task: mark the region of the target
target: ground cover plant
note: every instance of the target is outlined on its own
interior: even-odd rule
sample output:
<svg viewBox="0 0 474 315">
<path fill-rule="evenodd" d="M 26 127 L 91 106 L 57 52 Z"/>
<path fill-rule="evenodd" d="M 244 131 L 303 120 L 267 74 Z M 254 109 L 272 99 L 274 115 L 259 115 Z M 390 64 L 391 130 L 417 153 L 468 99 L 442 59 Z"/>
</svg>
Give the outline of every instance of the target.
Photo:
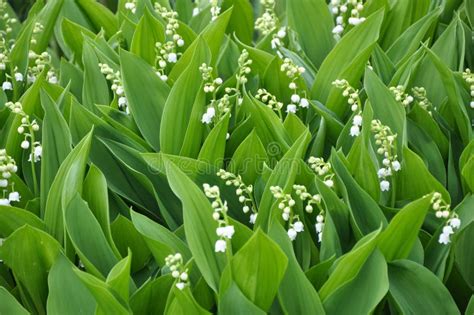
<svg viewBox="0 0 474 315">
<path fill-rule="evenodd" d="M 473 136 L 474 98 L 473 52 L 474 0 L 194 0 L 108 0 L 0 1 L 0 255 L 0 314 L 469 314 L 474 314 L 474 145 Z"/>
</svg>

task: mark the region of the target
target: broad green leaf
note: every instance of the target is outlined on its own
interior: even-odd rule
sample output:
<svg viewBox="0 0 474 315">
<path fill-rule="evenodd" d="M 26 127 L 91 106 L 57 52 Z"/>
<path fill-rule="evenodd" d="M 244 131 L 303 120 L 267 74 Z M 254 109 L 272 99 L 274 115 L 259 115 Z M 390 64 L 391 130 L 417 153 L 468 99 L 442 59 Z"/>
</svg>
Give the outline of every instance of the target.
<svg viewBox="0 0 474 315">
<path fill-rule="evenodd" d="M 94 297 L 97 303 L 97 306 L 95 314 L 105 315 L 106 314 L 128 315 L 132 313 L 131 312 L 126 302 L 121 299 L 113 290 L 109 285 L 95 277 L 85 272 L 77 270 L 73 270 Z"/>
<path fill-rule="evenodd" d="M 46 303 L 48 292 L 47 276 L 49 271 L 61 250 L 60 244 L 48 234 L 30 226 L 26 225 L 18 229 L 7 238 L 0 249 L 0 253 L 5 264 L 11 268 L 16 282 L 20 289 L 22 301 L 31 313 L 40 314 L 46 314 Z"/>
<path fill-rule="evenodd" d="M 123 300 L 127 301 L 129 297 L 129 293 L 130 293 L 129 289 L 133 284 L 130 283 L 130 271 L 131 267 L 132 255 L 130 251 L 129 251 L 127 256 L 121 260 L 112 268 L 107 276 L 106 282 Z"/>
<path fill-rule="evenodd" d="M 254 304 L 246 297 L 235 283 L 232 283 L 230 286 L 220 297 L 218 305 L 220 314 L 236 315 L 241 314 L 251 314 L 260 315 L 267 314 L 262 310 L 260 309 Z"/>
<path fill-rule="evenodd" d="M 127 256 L 129 249 L 132 253 L 131 269 L 132 273 L 136 272 L 144 268 L 148 263 L 151 257 L 151 253 L 146 244 L 144 237 L 139 233 L 130 220 L 120 214 L 111 224 L 110 227 L 114 242 L 122 257 Z"/>
<path fill-rule="evenodd" d="M 223 167 L 224 161 L 224 157 L 227 134 L 230 116 L 227 114 L 215 125 L 204 142 L 198 157 L 198 160 L 203 161 L 209 164 L 214 165 L 219 168 Z"/>
<path fill-rule="evenodd" d="M 306 55 L 316 67 L 319 67 L 323 61 L 333 48 L 335 41 L 332 32 L 334 25 L 333 18 L 325 1 L 321 0 L 296 0 L 292 1 L 286 1 L 287 8 L 288 22 L 289 26 L 298 34 L 299 43 Z M 317 35 L 318 41 L 314 40 Z"/>
<path fill-rule="evenodd" d="M 327 281 L 324 284 L 319 292 L 322 300 L 324 301 L 329 298 L 331 294 L 333 294 L 340 288 L 356 277 L 365 263 L 376 247 L 379 239 L 380 229 L 367 235 L 359 241 L 351 251 L 343 256 L 337 261 L 335 262 L 335 266 Z"/>
<path fill-rule="evenodd" d="M 2 302 L 0 305 L 0 313 L 5 314 L 26 315 L 30 314 L 15 298 L 15 297 L 8 292 L 6 288 L 0 286 L 0 299 Z"/>
<path fill-rule="evenodd" d="M 400 259 L 404 259 L 408 257 L 417 239 L 421 227 L 429 210 L 431 209 L 431 202 L 432 194 L 431 194 L 408 204 L 395 215 L 390 222 L 385 230 L 380 234 L 379 247 L 388 262 Z"/>
<path fill-rule="evenodd" d="M 217 223 L 212 217 L 213 210 L 208 200 L 200 188 L 176 166 L 171 161 L 165 160 L 167 175 L 171 187 L 175 194 L 179 197 L 183 204 L 184 218 L 184 228 L 190 250 L 205 280 L 212 289 L 217 292 L 220 275 L 224 267 L 225 261 L 225 255 L 222 253 L 214 253 L 214 247 L 217 237 L 215 231 L 217 227 Z"/>
<path fill-rule="evenodd" d="M 445 201 L 449 203 L 451 199 L 448 193 L 441 183 L 439 183 L 427 169 L 421 158 L 408 148 L 404 146 L 403 151 L 403 156 L 402 167 L 397 178 L 397 200 L 414 200 L 419 198 L 434 191 L 441 193 Z"/>
<path fill-rule="evenodd" d="M 460 313 L 450 293 L 440 280 L 426 268 L 416 263 L 406 260 L 399 260 L 389 264 L 388 269 L 390 287 L 389 292 L 398 310 L 403 313 L 424 314 L 460 314 Z"/>
<path fill-rule="evenodd" d="M 68 126 L 57 105 L 43 89 L 41 92 L 41 101 L 45 114 L 43 119 L 42 132 L 42 146 L 43 150 L 42 155 L 43 163 L 41 163 L 41 195 L 40 193 L 42 213 L 44 213 L 44 209 L 50 188 L 59 169 L 61 164 L 70 152 L 71 151 L 72 141 Z"/>
<path fill-rule="evenodd" d="M 387 269 L 387 264 L 382 254 L 376 249 L 368 258 L 355 278 L 342 286 L 328 297 L 323 304 L 328 314 L 369 314 L 373 312 L 376 307 L 382 300 L 388 291 L 389 287 L 389 283 Z M 347 303 L 348 299 L 352 302 Z"/>
<path fill-rule="evenodd" d="M 194 119 L 202 117 L 202 113 L 197 117 L 192 115 L 193 109 L 193 104 L 199 105 L 194 101 L 199 94 L 200 89 L 202 89 L 202 78 L 199 69 L 202 63 L 208 63 L 210 59 L 210 54 L 209 49 L 202 37 L 196 39 L 197 44 L 193 46 L 194 52 L 188 66 L 176 81 L 171 90 L 164 106 L 160 127 L 160 136 L 159 138 L 161 149 L 164 153 L 173 154 L 178 154 L 182 149 L 186 134 L 186 127 L 192 123 L 189 119 Z M 176 128 L 176 126 L 182 126 L 182 128 Z M 199 142 L 201 139 L 193 139 Z"/>
<path fill-rule="evenodd" d="M 95 104 L 109 104 L 111 100 L 110 99 L 109 88 L 105 76 L 100 72 L 99 61 L 93 47 L 88 42 L 84 42 L 82 58 L 82 61 L 84 65 L 84 78 L 83 93 L 82 97 L 83 103 L 88 109 L 93 110 Z"/>
<path fill-rule="evenodd" d="M 3 239 L 7 237 L 19 228 L 26 225 L 36 228 L 40 230 L 45 230 L 46 228 L 43 222 L 36 216 L 32 213 L 26 210 L 10 206 L 0 206 L 0 235 Z"/>
<path fill-rule="evenodd" d="M 175 279 L 173 279 L 170 274 L 148 281 L 133 294 L 130 298 L 130 307 L 134 314 L 147 314 L 154 315 L 163 314 L 166 304 L 167 297 L 172 288 Z"/>
<path fill-rule="evenodd" d="M 62 244 L 65 234 L 63 217 L 66 207 L 72 199 L 77 193 L 82 191 L 82 183 L 91 144 L 92 132 L 90 132 L 69 154 L 62 163 L 51 186 L 46 203 L 44 217 L 44 221 L 47 227 L 48 232 L 56 238 Z"/>
<path fill-rule="evenodd" d="M 469 286 L 471 290 L 474 289 L 474 269 L 472 265 L 474 251 L 473 248 L 473 244 L 472 240 L 474 236 L 474 223 L 471 222 L 463 227 L 463 230 L 458 234 L 454 249 L 455 257 L 455 261 L 460 273 L 465 281 Z"/>
<path fill-rule="evenodd" d="M 185 260 L 191 259 L 192 255 L 186 244 L 176 235 L 161 225 L 142 215 L 131 210 L 131 217 L 133 224 L 139 233 L 142 235 L 145 242 L 159 265 L 162 266 L 165 264 L 165 258 L 169 255 L 177 252 L 181 253 Z"/>
<path fill-rule="evenodd" d="M 43 27 L 40 33 L 34 35 L 35 40 L 32 44 L 32 48 L 36 53 L 40 53 L 46 50 L 50 41 L 51 36 L 53 32 L 59 13 L 64 2 L 64 0 L 57 0 L 53 1 L 48 1 L 46 4 L 38 14 L 35 19 L 35 23 L 40 23 Z"/>
<path fill-rule="evenodd" d="M 338 178 L 341 179 L 335 184 L 339 183 L 344 184 L 345 189 L 342 190 L 342 194 L 346 203 L 349 207 L 350 211 L 352 224 L 355 229 L 356 237 L 359 238 L 377 229 L 382 225 L 385 226 L 387 221 L 383 213 L 378 205 L 367 192 L 362 189 L 351 175 L 341 159 L 336 155 L 338 154 L 333 150 L 331 162 Z"/>
<path fill-rule="evenodd" d="M 341 91 L 332 84 L 336 79 L 346 79 L 351 85 L 355 86 L 363 73 L 365 66 L 374 47 L 379 37 L 379 33 L 383 17 L 383 10 L 379 10 L 373 14 L 363 23 L 354 28 L 345 35 L 331 51 L 322 63 L 311 91 L 312 97 L 324 104 L 339 117 L 342 117 L 344 113 L 348 111 L 348 106 L 342 95 Z"/>
<path fill-rule="evenodd" d="M 118 22 L 117 18 L 109 9 L 99 2 L 91 0 L 78 0 L 77 2 L 81 9 L 86 13 L 88 17 L 94 25 L 97 30 L 103 29 L 108 37 L 112 37 L 118 30 Z"/>
<path fill-rule="evenodd" d="M 253 10 L 252 5 L 249 1 L 245 0 L 224 0 L 222 6 L 225 11 L 232 6 L 232 14 L 228 23 L 226 32 L 230 34 L 234 34 L 239 40 L 246 44 L 251 44 L 252 42 L 254 30 L 254 14 Z"/>
<path fill-rule="evenodd" d="M 146 9 L 134 33 L 130 50 L 133 53 L 147 61 L 150 65 L 155 66 L 156 59 L 156 48 L 155 44 L 158 42 L 163 42 L 165 39 L 165 31 L 163 25 Z"/>
<path fill-rule="evenodd" d="M 279 289 L 278 297 L 283 308 L 290 314 L 325 314 L 325 312 L 318 293 L 306 276 L 296 258 L 292 244 L 284 228 L 277 222 L 275 222 L 270 226 L 269 235 L 280 247 L 286 255 L 288 259 L 288 265 Z"/>
<path fill-rule="evenodd" d="M 263 310 L 268 311 L 274 299 L 286 270 L 288 260 L 286 256 L 279 247 L 259 229 L 252 237 L 237 253 L 232 259 L 229 265 L 232 271 L 232 278 L 245 296 L 256 305 Z"/>
<path fill-rule="evenodd" d="M 48 283 L 49 293 L 47 303 L 47 312 L 50 314 L 69 314 L 73 315 L 80 314 L 92 314 L 95 310 L 96 304 L 94 298 L 89 292 L 85 286 L 74 272 L 77 269 L 64 255 L 60 254 L 57 258 L 48 275 Z"/>
<path fill-rule="evenodd" d="M 229 166 L 229 170 L 235 174 L 241 175 L 243 181 L 249 184 L 254 183 L 263 167 L 263 163 L 267 162 L 268 158 L 265 149 L 254 129 L 241 143 L 234 153 Z"/>
<path fill-rule="evenodd" d="M 99 223 L 92 213 L 87 204 L 83 201 L 79 195 L 75 195 L 68 205 L 65 211 L 65 224 L 73 245 L 83 264 L 90 273 L 98 277 L 104 278 L 118 261 L 103 232 Z"/>
<path fill-rule="evenodd" d="M 164 105 L 169 93 L 169 88 L 156 74 L 152 67 L 136 56 L 126 51 L 122 50 L 120 56 L 125 94 L 127 98 L 130 111 L 136 122 L 143 136 L 152 147 L 158 151 L 160 148 L 160 123 L 163 115 Z"/>
</svg>

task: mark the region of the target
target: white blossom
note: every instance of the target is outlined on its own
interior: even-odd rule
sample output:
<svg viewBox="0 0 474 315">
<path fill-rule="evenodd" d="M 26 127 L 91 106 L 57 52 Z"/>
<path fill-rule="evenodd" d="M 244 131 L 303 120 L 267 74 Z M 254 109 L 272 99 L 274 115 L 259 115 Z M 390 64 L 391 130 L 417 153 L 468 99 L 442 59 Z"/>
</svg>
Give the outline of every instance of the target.
<svg viewBox="0 0 474 315">
<path fill-rule="evenodd" d="M 226 250 L 227 244 L 225 240 L 220 239 L 216 241 L 215 246 L 215 252 L 223 252 L 223 254 Z"/>
<path fill-rule="evenodd" d="M 0 199 L 0 206 L 9 206 L 10 204 L 10 203 L 9 199 L 3 198 L 4 199 Z"/>
<path fill-rule="evenodd" d="M 390 187 L 390 182 L 386 180 L 382 180 L 380 183 L 380 187 L 381 191 L 389 191 Z"/>
<path fill-rule="evenodd" d="M 15 80 L 21 82 L 19 81 L 23 81 L 24 78 L 22 73 L 17 72 L 17 73 L 14 74 Z"/>
<path fill-rule="evenodd" d="M 2 85 L 2 88 L 4 91 L 9 90 L 13 90 L 13 88 L 12 83 L 8 81 L 4 81 Z"/>
<path fill-rule="evenodd" d="M 289 113 L 296 113 L 297 109 L 297 106 L 293 104 L 291 104 L 287 105 L 287 107 L 286 112 Z"/>
<path fill-rule="evenodd" d="M 297 235 L 297 231 L 295 229 L 291 228 L 290 228 L 287 233 L 289 238 L 290 238 L 291 241 L 295 240 Z"/>
<path fill-rule="evenodd" d="M 353 125 L 350 129 L 350 134 L 352 137 L 356 137 L 360 135 L 360 130 L 359 126 L 355 125 Z"/>
<path fill-rule="evenodd" d="M 10 202 L 19 202 L 21 197 L 19 193 L 14 191 L 14 192 L 9 193 L 9 197 L 8 198 Z"/>
</svg>

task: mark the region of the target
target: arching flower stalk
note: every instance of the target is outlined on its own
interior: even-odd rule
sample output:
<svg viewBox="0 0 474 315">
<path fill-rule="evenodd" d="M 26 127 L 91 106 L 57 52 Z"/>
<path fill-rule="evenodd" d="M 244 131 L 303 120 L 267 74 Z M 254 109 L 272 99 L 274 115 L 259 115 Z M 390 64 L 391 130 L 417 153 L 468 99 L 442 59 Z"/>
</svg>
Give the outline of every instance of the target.
<svg viewBox="0 0 474 315">
<path fill-rule="evenodd" d="M 270 93 L 265 89 L 262 88 L 257 90 L 257 94 L 255 95 L 256 99 L 260 100 L 263 103 L 267 105 L 267 107 L 271 109 L 277 113 L 281 121 L 283 118 L 281 110 L 283 107 L 283 103 L 278 101 L 276 97 Z"/>
<path fill-rule="evenodd" d="M 463 73 L 462 75 L 464 80 L 466 81 L 469 86 L 469 90 L 471 98 L 470 104 L 470 108 L 474 109 L 474 75 L 468 67 Z"/>
<path fill-rule="evenodd" d="M 34 190 L 36 196 L 38 192 L 38 186 L 36 176 L 36 168 L 35 163 L 41 161 L 42 151 L 42 147 L 40 142 L 36 140 L 35 133 L 39 131 L 40 127 L 35 119 L 31 120 L 29 115 L 25 113 L 20 102 L 7 102 L 6 105 L 13 113 L 21 117 L 21 124 L 18 128 L 17 131 L 19 134 L 24 136 L 24 140 L 21 143 L 21 148 L 25 150 L 30 150 L 29 159 L 27 160 L 31 162 L 31 167 Z"/>
<path fill-rule="evenodd" d="M 342 95 L 348 99 L 347 101 L 350 106 L 351 110 L 354 114 L 352 118 L 352 126 L 350 130 L 350 134 L 352 137 L 356 137 L 360 135 L 362 124 L 362 103 L 359 96 L 359 90 L 352 87 L 347 80 L 344 79 L 340 80 L 335 80 L 332 84 L 336 87 L 343 90 Z"/>
<path fill-rule="evenodd" d="M 325 211 L 322 205 L 322 200 L 319 194 L 312 195 L 308 192 L 306 187 L 302 185 L 294 185 L 293 187 L 295 191 L 296 195 L 298 195 L 303 202 L 307 201 L 306 202 L 306 206 L 304 208 L 306 212 L 310 214 L 313 213 L 315 206 L 319 212 L 316 218 L 315 228 L 318 236 L 318 242 L 321 242 L 325 223 Z"/>
<path fill-rule="evenodd" d="M 101 73 L 105 75 L 107 80 L 111 82 L 111 89 L 114 94 L 117 98 L 119 108 L 129 114 L 128 101 L 125 95 L 124 90 L 123 84 L 120 71 L 115 71 L 108 65 L 104 63 L 99 63 Z"/>
<path fill-rule="evenodd" d="M 392 93 L 394 96 L 396 101 L 400 103 L 405 107 L 409 107 L 410 104 L 414 101 L 414 97 L 405 92 L 405 87 L 401 85 L 399 85 L 395 87 L 390 87 L 389 89 Z"/>
<path fill-rule="evenodd" d="M 226 252 L 230 261 L 231 249 L 231 239 L 235 232 L 234 226 L 230 224 L 229 218 L 227 214 L 228 210 L 227 202 L 222 200 L 220 196 L 220 191 L 218 186 L 211 186 L 208 184 L 204 184 L 203 187 L 205 193 L 208 198 L 213 199 L 212 204 L 212 208 L 214 209 L 213 218 L 218 224 L 216 231 L 216 233 L 219 238 L 215 244 L 215 252 Z"/>
<path fill-rule="evenodd" d="M 19 202 L 21 197 L 19 193 L 14 190 L 14 182 L 10 183 L 9 181 L 12 175 L 17 172 L 18 168 L 13 158 L 8 155 L 5 149 L 0 149 L 0 188 L 2 191 L 0 198 L 0 205 L 9 206 L 13 202 Z M 7 187 L 10 186 L 10 189 Z"/>
<path fill-rule="evenodd" d="M 221 98 L 217 98 L 217 94 L 222 86 L 223 82 L 222 78 L 213 76 L 213 68 L 204 63 L 199 67 L 204 83 L 204 92 L 212 95 L 211 101 L 201 119 L 202 123 L 207 124 L 217 123 L 223 116 L 231 111 L 232 105 L 231 97 L 235 98 L 238 106 L 243 102 L 242 93 L 242 89 L 248 81 L 247 75 L 250 74 L 252 61 L 249 57 L 248 51 L 244 49 L 238 59 L 238 67 L 236 75 L 236 87 L 225 87 L 225 93 Z"/>
<path fill-rule="evenodd" d="M 282 217 L 284 221 L 288 222 L 288 227 L 287 234 L 291 241 L 295 241 L 297 234 L 304 231 L 304 223 L 300 220 L 298 215 L 294 213 L 293 208 L 296 203 L 290 194 L 284 193 L 282 188 L 278 186 L 271 186 L 270 190 L 274 197 L 278 202 L 278 207 L 282 212 Z"/>
<path fill-rule="evenodd" d="M 185 268 L 182 255 L 179 253 L 168 255 L 165 259 L 165 264 L 169 269 L 173 278 L 175 279 L 175 285 L 179 290 L 183 290 L 186 287 L 190 285 L 189 280 L 188 270 L 189 269 Z"/>
<path fill-rule="evenodd" d="M 314 157 L 310 157 L 308 160 L 309 165 L 319 177 L 327 187 L 334 189 L 335 185 L 334 180 L 335 173 L 333 172 L 331 164 L 329 162 L 325 162 L 323 158 Z"/>
<path fill-rule="evenodd" d="M 432 116 L 432 111 L 433 107 L 432 104 L 427 97 L 427 93 L 424 87 L 413 87 L 412 90 L 414 98 L 420 107 L 428 112 L 429 115 Z"/>
<path fill-rule="evenodd" d="M 347 25 L 351 25 L 356 26 L 364 22 L 366 18 L 361 16 L 361 12 L 364 7 L 363 0 L 331 0 L 330 4 L 331 8 L 331 11 L 336 18 L 336 25 L 332 31 L 335 39 L 338 40 L 342 37 L 342 34 L 347 26 Z"/>
<path fill-rule="evenodd" d="M 455 233 L 455 230 L 459 229 L 461 225 L 461 221 L 456 213 L 450 209 L 450 204 L 449 204 L 443 200 L 442 196 L 439 192 L 435 192 L 431 200 L 431 204 L 437 218 L 445 220 L 445 224 L 439 237 L 438 243 L 447 245 L 451 241 L 450 237 Z"/>
<path fill-rule="evenodd" d="M 291 81 L 288 88 L 292 91 L 291 99 L 291 103 L 287 105 L 286 113 L 297 113 L 298 107 L 303 108 L 309 108 L 309 102 L 305 90 L 298 87 L 297 83 L 300 79 L 302 75 L 305 71 L 304 67 L 297 66 L 290 58 L 284 58 L 282 66 L 281 64 L 280 70 L 286 74 L 286 75 Z"/>
<path fill-rule="evenodd" d="M 167 81 L 168 77 L 166 74 L 167 65 L 176 63 L 181 55 L 177 50 L 178 47 L 182 47 L 185 43 L 183 38 L 178 32 L 179 26 L 178 13 L 172 10 L 168 10 L 166 7 L 162 6 L 157 2 L 155 2 L 155 10 L 162 18 L 166 22 L 165 32 L 167 39 L 164 43 L 159 42 L 155 43 L 156 57 L 155 63 L 157 68 L 157 74 L 163 81 Z"/>
<path fill-rule="evenodd" d="M 249 222 L 254 225 L 257 217 L 257 208 L 254 200 L 253 191 L 253 185 L 246 185 L 243 181 L 240 175 L 236 175 L 222 169 L 217 172 L 217 174 L 223 181 L 224 179 L 227 186 L 234 186 L 236 189 L 236 193 L 239 201 L 243 206 L 242 210 L 246 214 L 250 213 L 250 218 Z"/>
<path fill-rule="evenodd" d="M 377 154 L 384 156 L 382 161 L 383 167 L 379 169 L 377 173 L 380 180 L 380 188 L 382 192 L 390 190 L 390 183 L 389 179 L 394 173 L 401 170 L 401 165 L 397 158 L 397 145 L 396 147 L 397 134 L 394 134 L 389 127 L 384 125 L 378 120 L 372 120 L 371 128 L 373 133 L 374 133 L 375 143 L 378 147 Z M 395 193 L 393 191 L 393 196 Z"/>
</svg>

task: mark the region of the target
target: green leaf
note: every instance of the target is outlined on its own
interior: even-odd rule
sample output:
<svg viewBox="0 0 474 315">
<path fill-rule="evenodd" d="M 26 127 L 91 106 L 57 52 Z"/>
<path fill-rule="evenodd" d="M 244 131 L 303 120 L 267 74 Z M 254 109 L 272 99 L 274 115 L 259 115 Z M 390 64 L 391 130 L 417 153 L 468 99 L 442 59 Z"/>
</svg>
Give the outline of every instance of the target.
<svg viewBox="0 0 474 315">
<path fill-rule="evenodd" d="M 83 48 L 82 61 L 84 65 L 84 80 L 82 100 L 84 105 L 91 110 L 95 109 L 94 105 L 99 104 L 110 104 L 110 99 L 109 88 L 105 76 L 100 72 L 99 61 L 93 47 L 85 40 Z"/>
<path fill-rule="evenodd" d="M 379 37 L 379 32 L 383 18 L 383 10 L 380 10 L 373 14 L 363 23 L 354 28 L 346 34 L 341 39 L 324 60 L 316 77 L 311 93 L 313 98 L 324 104 L 339 117 L 342 117 L 344 113 L 348 111 L 347 103 L 342 96 L 341 90 L 333 86 L 332 82 L 338 79 L 346 79 L 351 85 L 355 86 L 362 74 L 373 48 Z"/>
<path fill-rule="evenodd" d="M 389 287 L 389 283 L 387 269 L 387 264 L 382 254 L 376 249 L 366 261 L 355 278 L 342 286 L 328 297 L 324 302 L 324 308 L 328 314 L 369 314 L 373 312 L 376 307 L 382 300 L 388 291 Z M 346 303 L 349 299 L 352 303 Z"/>
<path fill-rule="evenodd" d="M 73 198 L 75 194 L 82 191 L 82 182 L 85 170 L 91 144 L 92 132 L 90 132 L 71 152 L 62 163 L 51 186 L 46 203 L 44 217 L 44 221 L 47 227 L 49 233 L 62 243 L 64 239 L 65 232 L 64 228 L 63 215 L 66 207 Z"/>
<path fill-rule="evenodd" d="M 416 263 L 406 260 L 401 260 L 390 263 L 388 267 L 390 286 L 389 292 L 398 310 L 403 313 L 426 314 L 460 314 L 460 313 L 450 293 L 439 279 L 426 268 Z"/>
<path fill-rule="evenodd" d="M 222 7 L 225 11 L 232 6 L 232 14 L 228 23 L 226 32 L 230 34 L 234 34 L 239 40 L 246 44 L 251 44 L 252 42 L 254 30 L 254 14 L 253 10 L 252 5 L 249 1 L 245 0 L 224 0 Z"/>
<path fill-rule="evenodd" d="M 61 249 L 59 243 L 48 234 L 30 226 L 27 225 L 18 229 L 7 238 L 0 249 L 1 256 L 5 264 L 11 268 L 16 282 L 19 287 L 23 302 L 30 312 L 37 314 L 46 314 L 46 302 L 48 294 L 48 290 L 47 279 L 48 273 Z"/>
<path fill-rule="evenodd" d="M 220 314 L 236 315 L 241 314 L 251 314 L 260 315 L 267 314 L 262 310 L 260 309 L 248 299 L 233 281 L 230 286 L 220 297 L 218 305 Z"/>
<path fill-rule="evenodd" d="M 40 230 L 45 230 L 46 228 L 43 222 L 36 216 L 32 213 L 26 210 L 10 206 L 0 206 L 0 235 L 3 239 L 7 237 L 19 228 L 26 225 L 36 228 Z"/>
<path fill-rule="evenodd" d="M 335 262 L 335 266 L 327 281 L 324 284 L 319 292 L 322 300 L 324 301 L 328 298 L 341 287 L 356 277 L 365 263 L 376 247 L 379 239 L 380 229 L 367 235 L 359 241 L 351 251 L 343 256 L 337 261 Z"/>
<path fill-rule="evenodd" d="M 283 308 L 290 314 L 325 314 L 321 301 L 316 290 L 306 276 L 298 262 L 295 255 L 292 244 L 284 228 L 277 222 L 276 222 L 270 226 L 269 235 L 280 247 L 286 255 L 288 259 L 288 266 L 285 274 L 279 289 L 278 297 Z"/>
<path fill-rule="evenodd" d="M 472 222 L 464 226 L 462 230 L 457 237 L 454 249 L 456 266 L 457 266 L 463 278 L 472 290 L 474 289 L 474 269 L 472 265 L 472 262 L 474 258 L 474 253 L 473 244 L 472 240 L 474 236 L 474 224 Z"/>
<path fill-rule="evenodd" d="M 217 237 L 215 231 L 217 227 L 217 223 L 212 217 L 213 210 L 208 200 L 200 188 L 176 166 L 170 160 L 165 160 L 167 176 L 171 187 L 175 194 L 179 197 L 183 204 L 184 218 L 184 228 L 190 250 L 205 280 L 212 289 L 217 293 L 220 275 L 224 267 L 225 261 L 225 255 L 214 252 L 214 247 Z"/>
<path fill-rule="evenodd" d="M 428 212 L 431 208 L 431 203 L 432 193 L 407 205 L 394 216 L 385 230 L 380 234 L 379 247 L 388 262 L 400 259 L 404 259 L 408 257 L 417 239 L 421 227 Z"/>
<path fill-rule="evenodd" d="M 131 44 L 130 51 L 140 57 L 147 61 L 150 65 L 155 66 L 156 59 L 156 48 L 155 44 L 158 42 L 163 42 L 165 39 L 164 31 L 165 32 L 163 25 L 146 9 L 136 28 Z"/>
<path fill-rule="evenodd" d="M 110 286 L 102 281 L 91 275 L 85 272 L 77 270 L 73 270 L 94 297 L 97 303 L 96 313 L 101 315 L 106 314 L 128 315 L 132 313 L 131 312 L 128 306 L 113 290 Z"/>
<path fill-rule="evenodd" d="M 49 95 L 43 90 L 41 90 L 41 101 L 45 114 L 43 119 L 42 132 L 42 146 L 43 150 L 42 155 L 43 163 L 41 163 L 41 195 L 40 193 L 42 213 L 44 213 L 44 209 L 50 188 L 59 169 L 61 164 L 70 152 L 72 144 L 71 136 L 67 124 L 58 107 Z"/>
<path fill-rule="evenodd" d="M 233 279 L 244 295 L 257 306 L 263 310 L 268 311 L 274 299 L 286 270 L 288 260 L 286 256 L 278 246 L 259 229 L 252 237 L 237 253 L 232 259 L 229 265 L 232 271 Z"/>
<path fill-rule="evenodd" d="M 2 302 L 0 305 L 0 313 L 5 314 L 26 315 L 31 314 L 25 309 L 24 309 L 22 305 L 16 300 L 14 296 L 9 293 L 6 288 L 0 286 L 0 299 Z"/>
<path fill-rule="evenodd" d="M 88 17 L 94 25 L 97 30 L 104 29 L 106 36 L 110 38 L 118 32 L 118 22 L 117 18 L 109 9 L 99 2 L 91 0 L 78 0 L 77 2 L 81 9 L 86 13 Z"/>
<path fill-rule="evenodd" d="M 245 183 L 254 183 L 263 167 L 263 163 L 267 162 L 268 158 L 264 147 L 255 130 L 253 130 L 238 147 L 235 151 L 229 165 L 229 169 L 232 173 L 241 175 L 242 179 Z"/>
<path fill-rule="evenodd" d="M 120 54 L 121 67 L 122 71 L 124 88 L 131 114 L 134 118 L 145 140 L 157 151 L 160 149 L 160 123 L 163 115 L 164 105 L 169 93 L 169 87 L 158 77 L 153 69 L 147 63 L 131 53 L 122 50 Z"/>
<path fill-rule="evenodd" d="M 316 67 L 319 67 L 323 61 L 333 48 L 335 41 L 332 32 L 334 26 L 333 19 L 326 2 L 322 0 L 295 0 L 286 2 L 287 7 L 288 23 L 289 27 L 298 34 L 299 43 L 306 55 Z M 318 41 L 313 40 L 317 33 Z M 308 18 L 310 16 L 313 18 Z"/>
<path fill-rule="evenodd" d="M 48 283 L 49 293 L 47 303 L 47 312 L 50 314 L 69 314 L 74 315 L 79 314 L 90 314 L 95 311 L 96 303 L 94 298 L 89 292 L 85 286 L 74 272 L 77 269 L 64 255 L 60 254 L 57 258 L 48 275 Z"/>
<path fill-rule="evenodd" d="M 134 314 L 145 314 L 156 315 L 163 314 L 165 309 L 167 297 L 172 288 L 174 281 L 170 274 L 148 281 L 131 296 L 130 301 L 130 306 Z"/>
<path fill-rule="evenodd" d="M 131 267 L 132 255 L 129 250 L 128 256 L 121 260 L 112 268 L 107 276 L 106 283 L 113 289 L 116 294 L 117 292 L 123 300 L 127 301 L 129 297 L 129 289 L 132 284 L 130 282 L 130 271 Z"/>
<path fill-rule="evenodd" d="M 158 264 L 158 265 L 163 266 L 165 265 L 165 258 L 169 255 L 178 252 L 182 255 L 185 260 L 191 259 L 192 255 L 186 244 L 176 235 L 161 225 L 142 215 L 131 210 L 131 216 L 133 224 L 137 230 L 142 236 Z"/>
<path fill-rule="evenodd" d="M 162 152 L 170 154 L 177 154 L 182 150 L 186 134 L 186 126 L 192 123 L 190 120 L 191 118 L 195 119 L 203 115 L 201 111 L 198 117 L 192 115 L 194 104 L 198 105 L 200 103 L 193 103 L 202 88 L 202 78 L 199 69 L 202 63 L 208 63 L 210 59 L 209 49 L 202 37 L 198 37 L 197 44 L 193 46 L 194 52 L 188 66 L 185 70 L 179 77 L 172 88 L 163 110 L 163 116 L 161 121 L 159 138 Z M 176 126 L 184 126 L 181 128 L 176 128 Z M 200 139 L 193 140 L 200 142 Z M 195 130 L 188 130 L 192 132 Z"/>
<path fill-rule="evenodd" d="M 202 161 L 220 168 L 224 165 L 224 157 L 226 142 L 228 127 L 229 123 L 230 115 L 227 114 L 219 121 L 211 131 L 205 141 L 198 156 L 198 160 Z"/>
</svg>

